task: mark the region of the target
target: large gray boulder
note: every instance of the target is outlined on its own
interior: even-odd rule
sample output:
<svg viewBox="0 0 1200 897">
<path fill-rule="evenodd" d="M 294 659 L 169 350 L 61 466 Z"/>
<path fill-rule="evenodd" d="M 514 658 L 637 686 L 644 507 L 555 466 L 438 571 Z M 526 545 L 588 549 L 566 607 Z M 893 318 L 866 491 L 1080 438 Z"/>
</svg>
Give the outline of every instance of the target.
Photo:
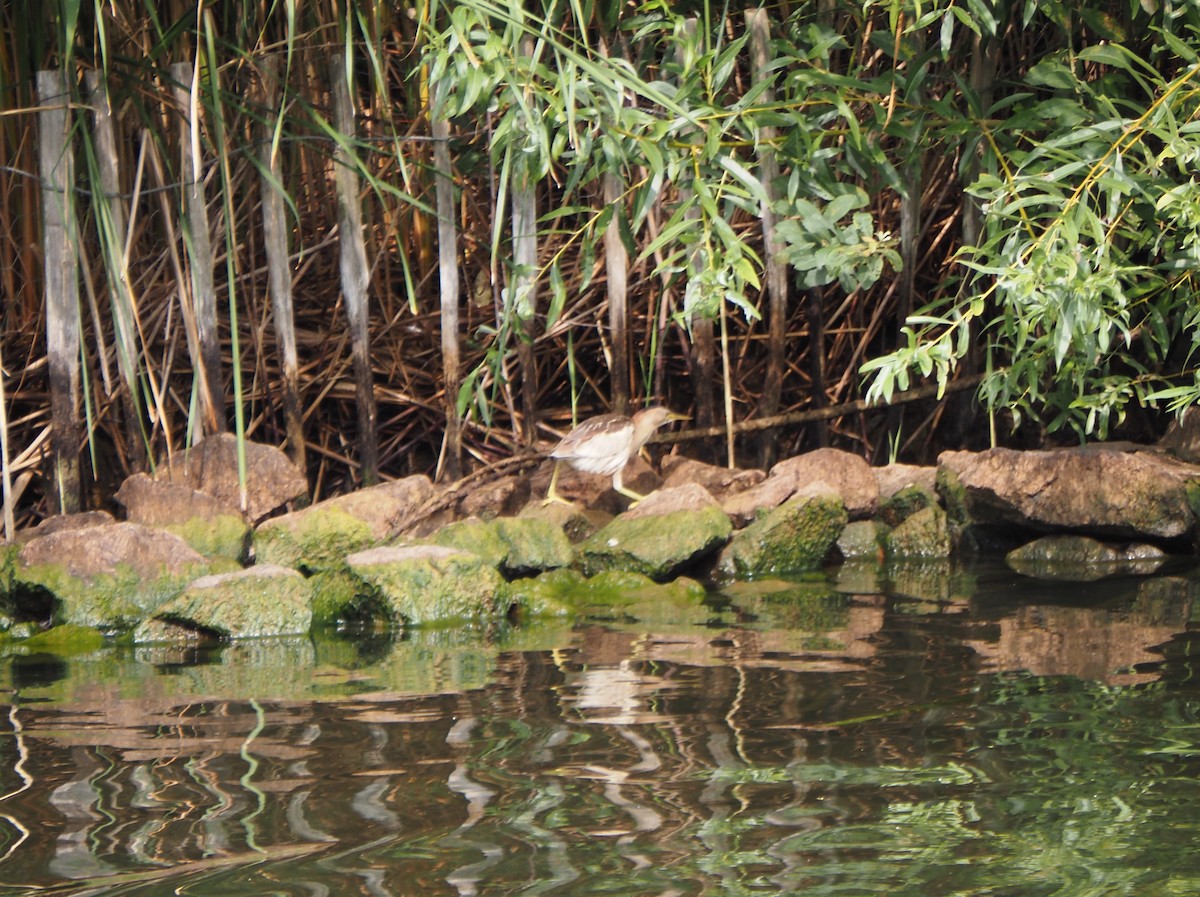
<svg viewBox="0 0 1200 897">
<path fill-rule="evenodd" d="M 1196 514 L 1193 504 L 1200 478 L 1200 468 L 1159 453 L 1122 451 L 1095 445 L 1087 448 L 1023 451 L 998 448 L 980 452 L 944 452 L 939 458 L 939 490 L 958 523 L 1024 527 L 1041 532 L 1067 531 L 1121 539 L 1177 539 L 1195 536 Z"/>
<path fill-rule="evenodd" d="M 821 483 L 826 490 L 837 494 L 851 519 L 863 519 L 872 516 L 878 508 L 880 492 L 878 483 L 868 463 L 859 456 L 838 449 L 822 448 L 778 462 L 765 480 L 731 496 L 722 502 L 722 506 L 737 526 L 744 526 L 761 517 L 768 511 L 781 505 L 802 489 Z"/>
</svg>

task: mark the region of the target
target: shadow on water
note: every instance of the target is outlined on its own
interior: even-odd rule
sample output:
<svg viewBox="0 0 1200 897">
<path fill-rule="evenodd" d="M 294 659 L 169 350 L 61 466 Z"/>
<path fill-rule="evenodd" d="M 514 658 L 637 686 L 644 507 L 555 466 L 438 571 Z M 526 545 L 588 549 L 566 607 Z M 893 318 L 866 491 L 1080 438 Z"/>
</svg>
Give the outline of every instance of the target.
<svg viewBox="0 0 1200 897">
<path fill-rule="evenodd" d="M 890 572 L 844 568 L 825 581 L 739 583 L 685 613 L 630 606 L 616 622 L 538 622 L 491 635 L 437 631 L 238 643 L 213 649 L 110 648 L 67 658 L 44 654 L 0 657 L 0 894 L 168 895 L 779 894 L 1048 895 L 1192 893 L 1200 887 L 1200 863 L 1193 848 L 1200 825 L 1200 682 L 1195 655 L 1196 576 L 1186 568 L 1155 577 L 1045 584 L 996 568 L 961 570 L 915 567 Z"/>
</svg>

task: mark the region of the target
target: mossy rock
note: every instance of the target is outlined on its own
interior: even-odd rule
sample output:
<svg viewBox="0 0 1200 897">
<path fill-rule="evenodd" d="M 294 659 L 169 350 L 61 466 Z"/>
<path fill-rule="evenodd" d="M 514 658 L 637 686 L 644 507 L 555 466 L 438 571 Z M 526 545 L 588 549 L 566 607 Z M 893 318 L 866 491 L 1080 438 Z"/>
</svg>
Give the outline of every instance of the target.
<svg viewBox="0 0 1200 897">
<path fill-rule="evenodd" d="M 498 596 L 503 580 L 497 570 L 472 553 L 449 547 L 432 545 L 410 545 L 375 548 L 348 556 L 347 565 L 352 573 L 363 585 L 365 593 L 385 608 L 391 622 L 415 625 L 495 618 L 499 608 Z"/>
<path fill-rule="evenodd" d="M 879 518 L 890 527 L 895 528 L 916 513 L 932 506 L 941 506 L 936 493 L 923 486 L 917 485 L 909 485 L 899 490 L 882 504 L 879 511 Z"/>
<path fill-rule="evenodd" d="M 953 549 L 953 541 L 946 512 L 939 505 L 930 505 L 914 513 L 887 534 L 883 541 L 886 554 L 889 559 L 926 559 L 931 560 L 949 558 Z"/>
<path fill-rule="evenodd" d="M 642 574 L 656 581 L 670 580 L 683 570 L 716 552 L 728 541 L 733 528 L 728 516 L 719 506 L 714 504 L 703 508 L 634 518 L 624 515 L 618 517 L 577 547 L 579 564 L 585 574 L 591 576 L 610 571 L 626 571 Z"/>
<path fill-rule="evenodd" d="M 27 652 L 42 652 L 65 656 L 89 654 L 101 649 L 106 643 L 105 636 L 96 628 L 71 624 L 63 624 L 30 636 L 19 643 L 20 650 Z"/>
<path fill-rule="evenodd" d="M 344 568 L 347 555 L 369 548 L 375 544 L 376 539 L 368 523 L 336 507 L 313 506 L 308 509 L 268 520 L 256 529 L 253 540 L 256 562 L 287 567 L 310 573 Z"/>
<path fill-rule="evenodd" d="M 148 579 L 128 565 L 118 565 L 114 572 L 98 574 L 86 579 L 78 577 L 61 564 L 42 564 L 19 570 L 14 593 L 23 610 L 38 605 L 51 607 L 50 618 L 54 623 L 93 627 L 108 632 L 119 632 L 133 628 L 165 602 L 177 594 L 192 580 L 208 571 L 207 564 L 181 573 L 167 573 Z"/>
<path fill-rule="evenodd" d="M 848 561 L 881 561 L 883 557 L 883 541 L 890 529 L 885 523 L 874 520 L 862 520 L 848 523 L 836 540 L 837 547 L 843 558 Z"/>
<path fill-rule="evenodd" d="M 210 558 L 223 558 L 243 563 L 247 560 L 253 533 L 251 527 L 243 518 L 233 515 L 220 515 L 212 518 L 195 517 L 183 523 L 164 525 L 160 527 L 179 536 L 201 555 Z"/>
<path fill-rule="evenodd" d="M 587 578 L 575 569 L 560 568 L 545 572 L 535 578 L 523 578 L 506 583 L 500 590 L 500 600 L 521 618 L 562 617 L 574 615 L 578 609 L 574 598 L 584 586 Z"/>
<path fill-rule="evenodd" d="M 529 518 L 501 518 L 485 522 L 478 520 L 464 520 L 442 528 L 429 541 L 433 544 L 457 548 L 471 552 L 509 576 L 533 573 L 570 565 L 574 559 L 574 552 L 564 532 L 547 519 Z"/>
<path fill-rule="evenodd" d="M 367 594 L 361 581 L 346 569 L 319 572 L 309 578 L 312 594 L 312 615 L 314 627 L 329 627 L 351 622 L 363 622 L 387 618 L 386 609 L 374 598 Z"/>
<path fill-rule="evenodd" d="M 312 588 L 309 582 L 296 570 L 270 565 L 261 565 L 230 573 L 206 576 L 196 580 L 179 594 L 159 607 L 152 618 L 143 622 L 134 633 L 133 641 L 137 643 L 205 638 L 238 639 L 307 634 L 312 622 Z"/>
<path fill-rule="evenodd" d="M 718 558 L 717 571 L 721 576 L 732 579 L 795 572 L 813 571 L 820 568 L 839 535 L 848 524 L 848 514 L 839 497 L 828 493 L 810 493 L 792 498 L 736 534 Z"/>
</svg>

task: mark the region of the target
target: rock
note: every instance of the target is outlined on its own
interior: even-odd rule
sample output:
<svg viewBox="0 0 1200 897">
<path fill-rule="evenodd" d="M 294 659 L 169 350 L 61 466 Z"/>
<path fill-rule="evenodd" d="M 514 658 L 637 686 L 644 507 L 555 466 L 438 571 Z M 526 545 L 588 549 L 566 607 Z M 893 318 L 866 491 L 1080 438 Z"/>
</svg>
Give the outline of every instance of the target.
<svg viewBox="0 0 1200 897">
<path fill-rule="evenodd" d="M 1181 418 L 1177 418 L 1170 423 L 1166 432 L 1158 443 L 1159 448 L 1184 461 L 1195 464 L 1200 463 L 1200 411 L 1193 407 L 1186 410 Z"/>
<path fill-rule="evenodd" d="M 526 575 L 569 565 L 574 561 L 574 552 L 564 532 L 548 520 L 532 518 L 502 518 L 491 521 L 467 520 L 446 526 L 430 539 L 433 544 L 454 547 L 473 552 L 490 565 L 499 568 L 507 576 Z"/>
<path fill-rule="evenodd" d="M 145 621 L 134 631 L 134 643 L 184 640 L 193 641 L 200 638 L 238 639 L 271 636 L 307 634 L 312 620 L 312 586 L 298 571 L 272 565 L 261 565 L 239 571 L 202 577 L 194 581 L 181 593 L 160 606 L 151 619 Z"/>
<path fill-rule="evenodd" d="M 721 553 L 717 563 L 717 573 L 726 578 L 739 578 L 786 572 L 800 572 L 818 569 L 823 563 L 835 541 L 848 522 L 848 515 L 840 497 L 817 485 L 806 489 L 738 533 Z"/>
<path fill-rule="evenodd" d="M 415 625 L 496 617 L 499 606 L 496 594 L 504 581 L 498 572 L 472 553 L 449 547 L 430 545 L 408 545 L 376 548 L 350 555 L 346 560 L 351 573 L 362 582 L 367 593 L 385 613 L 391 622 Z"/>
<path fill-rule="evenodd" d="M 412 476 L 323 501 L 308 508 L 277 517 L 260 524 L 254 535 L 255 556 L 259 563 L 271 563 L 308 572 L 344 567 L 346 555 L 372 547 L 412 523 L 420 509 L 434 494 L 434 488 L 427 476 Z"/>
<path fill-rule="evenodd" d="M 1116 574 L 1147 575 L 1156 571 L 1166 561 L 1166 554 L 1156 546 L 1145 544 L 1115 546 L 1084 536 L 1062 534 L 1042 537 L 1008 553 L 1005 558 L 1009 567 L 1018 573 L 1038 579 L 1088 582 Z"/>
<path fill-rule="evenodd" d="M 128 520 L 166 530 L 180 536 L 199 552 L 207 557 L 226 557 L 241 561 L 246 558 L 253 529 L 237 507 L 184 484 L 163 480 L 159 481 L 142 472 L 127 477 L 115 497 L 125 507 Z"/>
<path fill-rule="evenodd" d="M 953 549 L 953 542 L 945 511 L 939 505 L 930 505 L 910 515 L 884 536 L 883 543 L 888 560 L 899 559 L 913 560 L 917 559 L 940 560 L 949 559 Z"/>
<path fill-rule="evenodd" d="M 529 502 L 520 513 L 519 518 L 526 519 L 546 520 L 564 533 L 570 543 L 577 543 L 589 537 L 613 520 L 613 515 L 607 512 L 581 508 L 576 505 L 568 505 L 556 502 L 546 503 L 538 498 Z"/>
<path fill-rule="evenodd" d="M 898 526 L 915 513 L 930 507 L 941 507 L 934 488 L 914 484 L 900 488 L 883 501 L 879 510 L 879 517 L 890 527 Z"/>
<path fill-rule="evenodd" d="M 761 483 L 767 477 L 763 471 L 755 469 L 746 470 L 727 468 L 709 464 L 679 455 L 670 455 L 662 461 L 663 482 L 661 488 L 665 490 L 686 485 L 699 485 L 720 502 L 729 497 Z"/>
<path fill-rule="evenodd" d="M 848 523 L 837 538 L 836 545 L 844 560 L 882 561 L 884 556 L 883 541 L 890 529 L 885 524 L 874 520 L 863 520 Z"/>
<path fill-rule="evenodd" d="M 885 502 L 899 492 L 911 487 L 916 487 L 931 493 L 936 493 L 937 468 L 933 466 L 923 466 L 894 463 L 884 466 L 871 468 L 879 488 L 880 501 Z"/>
<path fill-rule="evenodd" d="M 62 530 L 33 538 L 20 549 L 14 574 L 14 589 L 23 600 L 44 604 L 46 593 L 53 599 L 50 608 L 54 621 L 113 630 L 129 629 L 197 576 L 210 572 L 210 562 L 174 534 L 133 523 L 123 522 L 77 529 Z"/>
<path fill-rule="evenodd" d="M 1022 527 L 1045 532 L 1067 530 L 1095 536 L 1125 539 L 1176 539 L 1195 535 L 1196 521 L 1191 498 L 1200 482 L 1200 469 L 1160 454 L 1118 451 L 1097 447 L 1026 452 L 1000 448 L 979 452 L 944 452 L 939 459 L 939 488 L 947 503 L 967 524 Z"/>
<path fill-rule="evenodd" d="M 21 650 L 29 653 L 42 652 L 63 656 L 73 656 L 90 654 L 103 649 L 107 641 L 99 630 L 92 627 L 69 624 L 62 624 L 34 634 L 20 642 Z"/>
<path fill-rule="evenodd" d="M 809 484 L 823 482 L 839 495 L 851 520 L 869 517 L 876 512 L 879 502 L 879 485 L 870 465 L 861 457 L 838 449 L 822 448 L 778 462 L 772 469 L 770 477 L 791 478 L 799 489 Z"/>
<path fill-rule="evenodd" d="M 712 497 L 698 485 L 659 491 L 649 496 L 635 508 L 620 516 L 577 547 L 580 566 L 586 575 L 593 576 L 604 571 L 617 570 L 637 572 L 658 581 L 670 579 L 684 569 L 718 550 L 728 539 L 732 529 L 729 519 Z"/>
<path fill-rule="evenodd" d="M 156 481 L 175 483 L 208 495 L 229 507 L 240 510 L 241 504 L 237 457 L 237 439 L 232 433 L 212 435 L 157 468 L 153 476 Z M 250 521 L 257 522 L 288 503 L 308 496 L 306 478 L 282 451 L 275 447 L 245 440 L 247 506 L 246 515 Z"/>
<path fill-rule="evenodd" d="M 23 544 L 34 538 L 48 535 L 66 530 L 79 529 L 110 524 L 116 522 L 115 518 L 109 513 L 101 510 L 49 516 L 31 530 L 18 531 L 16 538 L 17 542 Z"/>
<path fill-rule="evenodd" d="M 787 500 L 796 493 L 797 485 L 792 477 L 769 477 L 760 483 L 734 495 L 722 502 L 721 506 L 734 525 L 739 528 L 746 526 Z"/>
<path fill-rule="evenodd" d="M 458 502 L 457 515 L 462 518 L 476 517 L 486 520 L 501 516 L 510 516 L 517 513 L 530 497 L 529 481 L 524 477 L 506 476 L 472 489 Z"/>
</svg>

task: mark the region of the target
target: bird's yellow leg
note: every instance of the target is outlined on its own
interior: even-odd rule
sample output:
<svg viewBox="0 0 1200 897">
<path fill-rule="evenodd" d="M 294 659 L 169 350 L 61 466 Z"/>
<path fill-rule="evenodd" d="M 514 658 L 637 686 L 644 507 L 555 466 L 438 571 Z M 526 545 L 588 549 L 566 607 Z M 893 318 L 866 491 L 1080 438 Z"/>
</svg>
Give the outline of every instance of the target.
<svg viewBox="0 0 1200 897">
<path fill-rule="evenodd" d="M 573 506 L 572 502 L 558 495 L 557 490 L 557 481 L 559 477 L 561 462 L 556 460 L 546 497 L 543 501 L 543 506 L 549 505 L 553 503 L 558 503 Z"/>
<path fill-rule="evenodd" d="M 619 493 L 632 499 L 632 503 L 629 507 L 633 507 L 646 498 L 646 496 L 638 493 L 622 484 L 622 471 L 618 471 L 613 477 L 613 487 Z"/>
</svg>

